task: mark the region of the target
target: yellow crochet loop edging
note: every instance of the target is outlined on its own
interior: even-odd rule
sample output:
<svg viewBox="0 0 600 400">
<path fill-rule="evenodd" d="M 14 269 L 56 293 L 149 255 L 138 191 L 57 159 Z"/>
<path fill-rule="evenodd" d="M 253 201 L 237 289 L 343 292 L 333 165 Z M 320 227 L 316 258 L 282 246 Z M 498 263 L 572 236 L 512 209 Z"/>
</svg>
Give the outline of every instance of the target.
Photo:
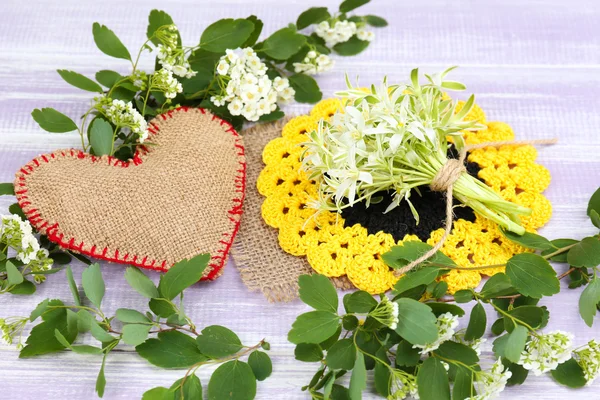
<svg viewBox="0 0 600 400">
<path fill-rule="evenodd" d="M 271 141 L 263 151 L 264 168 L 258 179 L 257 188 L 265 198 L 261 209 L 264 222 L 279 230 L 278 238 L 281 249 L 295 256 L 306 256 L 311 267 L 317 272 L 330 277 L 347 276 L 356 287 L 375 295 L 391 289 L 398 279 L 381 259 L 381 255 L 395 245 L 408 240 L 419 240 L 416 236 L 408 235 L 397 243 L 388 233 L 369 234 L 360 224 L 345 228 L 343 218 L 334 212 L 324 212 L 314 218 L 314 211 L 306 205 L 316 194 L 316 183 L 309 180 L 302 168 L 300 158 L 303 150 L 300 143 L 308 140 L 306 133 L 316 129 L 320 118 L 329 119 L 341 106 L 340 99 L 326 99 L 317 104 L 309 114 L 293 118 L 283 127 L 282 136 Z M 475 150 L 469 154 L 468 160 L 481 166 L 479 177 L 504 198 L 532 209 L 531 215 L 521 218 L 522 225 L 532 233 L 551 218 L 552 208 L 550 202 L 541 194 L 550 184 L 550 172 L 544 167 L 535 163 L 537 152 L 533 146 L 506 145 L 499 148 L 491 147 Z M 460 266 L 503 264 L 514 255 L 528 250 L 505 238 L 494 223 L 476 214 L 476 221 L 455 220 L 452 233 L 441 249 Z M 475 119 L 486 125 L 487 129 L 464 133 L 467 144 L 515 140 L 511 127 L 501 122 L 488 122 L 482 109 L 475 105 L 466 119 Z M 491 275 L 503 271 L 504 267 L 477 271 L 455 270 L 440 278 L 448 283 L 450 294 L 462 289 L 477 287 L 481 280 L 481 275 Z M 427 243 L 434 245 L 443 234 L 443 227 L 431 233 Z"/>
</svg>

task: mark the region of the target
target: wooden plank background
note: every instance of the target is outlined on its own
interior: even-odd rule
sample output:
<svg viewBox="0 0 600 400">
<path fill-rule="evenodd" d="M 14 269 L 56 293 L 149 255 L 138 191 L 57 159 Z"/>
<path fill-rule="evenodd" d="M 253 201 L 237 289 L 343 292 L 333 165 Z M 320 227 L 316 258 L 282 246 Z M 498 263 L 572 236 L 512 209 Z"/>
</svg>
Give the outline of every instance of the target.
<svg viewBox="0 0 600 400">
<path fill-rule="evenodd" d="M 335 70 L 318 78 L 326 97 L 343 87 L 343 72 L 360 76 L 361 83 L 379 82 L 386 74 L 392 81 L 406 78 L 414 66 L 433 73 L 453 64 L 462 66 L 453 76 L 467 84 L 491 120 L 506 121 L 522 139 L 560 137 L 560 144 L 540 150 L 540 161 L 552 171 L 553 181 L 546 194 L 555 207 L 552 220 L 541 232 L 549 237 L 581 237 L 595 232 L 585 214 L 586 200 L 600 184 L 600 28 L 600 3 L 596 0 L 454 0 L 427 0 L 413 1 L 375 0 L 360 12 L 386 16 L 391 27 L 376 30 L 376 39 L 365 53 L 353 58 L 338 58 Z M 140 1 L 39 0 L 35 1 L 3 0 L 0 44 L 0 181 L 12 181 L 15 170 L 38 154 L 62 147 L 80 146 L 77 134 L 52 134 L 41 131 L 29 115 L 32 109 L 50 105 L 75 118 L 88 107 L 91 96 L 65 84 L 54 70 L 65 67 L 91 76 L 101 68 L 127 72 L 127 62 L 102 55 L 94 45 L 90 27 L 96 21 L 108 25 L 132 51 L 144 41 L 148 12 L 155 7 L 167 10 L 179 26 L 186 44 L 195 44 L 206 25 L 220 18 L 258 15 L 265 23 L 265 36 L 292 21 L 307 7 L 325 5 L 337 8 L 338 1 L 229 0 L 209 2 L 205 0 Z M 198 325 L 223 324 L 235 330 L 246 344 L 254 344 L 265 336 L 272 345 L 274 376 L 258 385 L 257 399 L 306 399 L 300 387 L 308 382 L 316 366 L 295 361 L 286 336 L 294 317 L 308 308 L 299 302 L 270 305 L 259 293 L 251 293 L 244 287 L 234 266 L 230 264 L 217 282 L 198 285 L 186 295 L 187 311 Z M 69 351 L 21 361 L 15 348 L 0 344 L 0 399 L 94 399 L 94 381 L 101 362 L 98 357 L 74 355 Z M 167 371 L 152 367 L 132 352 L 132 348 L 123 345 L 109 357 L 106 372 L 108 382 L 105 399 L 135 399 L 152 386 L 169 385 L 184 374 L 180 371 Z M 566 291 L 546 301 L 552 313 L 550 328 L 575 332 L 577 345 L 600 335 L 600 321 L 591 329 L 585 326 L 576 313 L 579 291 Z M 548 376 L 529 379 L 524 386 L 506 389 L 501 399 L 528 399 L 600 398 L 600 383 L 576 392 L 555 385 Z M 63 273 L 51 276 L 34 297 L 1 296 L 0 317 L 26 314 L 45 297 L 67 299 L 71 298 Z M 107 282 L 105 308 L 109 313 L 120 307 L 142 308 L 146 301 L 127 286 L 121 265 L 105 265 L 103 272 Z M 0 213 L 5 213 L 13 199 L 0 196 Z M 293 104 L 286 111 L 301 113 L 309 110 L 308 106 Z M 483 358 L 491 361 L 491 341 L 487 342 Z M 205 386 L 210 368 L 199 374 Z M 82 268 L 75 265 L 75 276 L 79 280 Z M 371 386 L 364 398 L 375 398 Z M 149 69 L 153 62 L 147 58 L 143 65 Z M 157 273 L 148 273 L 156 281 Z"/>
</svg>

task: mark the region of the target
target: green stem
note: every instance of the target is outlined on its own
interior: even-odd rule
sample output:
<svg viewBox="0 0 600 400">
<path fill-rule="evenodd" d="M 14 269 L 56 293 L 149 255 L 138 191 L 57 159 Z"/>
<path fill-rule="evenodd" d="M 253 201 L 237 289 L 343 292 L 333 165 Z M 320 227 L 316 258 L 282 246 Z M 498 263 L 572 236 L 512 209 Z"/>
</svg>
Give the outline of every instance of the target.
<svg viewBox="0 0 600 400">
<path fill-rule="evenodd" d="M 535 329 L 528 324 L 521 320 L 511 315 L 497 306 L 492 302 L 491 301 L 487 301 L 488 304 L 492 305 L 492 306 L 496 311 L 505 316 L 509 318 L 514 322 L 512 323 L 517 323 L 517 322 L 521 325 L 526 327 L 533 335 L 537 335 Z"/>
</svg>

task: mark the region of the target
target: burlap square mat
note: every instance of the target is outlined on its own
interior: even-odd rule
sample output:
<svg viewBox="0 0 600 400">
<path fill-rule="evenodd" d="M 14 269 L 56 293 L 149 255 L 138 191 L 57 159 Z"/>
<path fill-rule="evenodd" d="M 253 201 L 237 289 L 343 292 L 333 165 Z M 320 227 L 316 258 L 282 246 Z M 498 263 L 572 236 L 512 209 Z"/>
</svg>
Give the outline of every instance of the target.
<svg viewBox="0 0 600 400">
<path fill-rule="evenodd" d="M 259 194 L 256 184 L 259 175 L 264 166 L 262 159 L 262 151 L 267 143 L 280 135 L 283 127 L 290 117 L 274 123 L 258 125 L 243 132 L 246 151 L 247 167 L 247 181 L 246 196 L 243 207 L 243 217 L 237 237 L 232 248 L 232 256 L 246 286 L 253 291 L 261 291 L 270 302 L 285 302 L 293 300 L 298 297 L 298 277 L 303 274 L 309 274 L 313 272 L 305 257 L 297 257 L 289 254 L 282 250 L 278 243 L 278 230 L 265 225 L 261 215 L 261 207 L 264 197 Z M 350 289 L 354 287 L 346 277 L 331 279 L 335 286 L 340 289 Z"/>
<path fill-rule="evenodd" d="M 203 253 L 210 253 L 212 257 L 203 279 L 213 279 L 219 276 L 239 226 L 244 195 L 246 165 L 243 144 L 237 132 L 226 122 L 201 109 L 182 107 L 154 118 L 149 124 L 151 134 L 146 143 L 128 163 L 109 156 L 95 157 L 78 150 L 60 150 L 37 157 L 16 173 L 15 188 L 17 200 L 33 226 L 52 241 L 69 250 L 105 260 L 164 271 L 176 262 Z"/>
</svg>

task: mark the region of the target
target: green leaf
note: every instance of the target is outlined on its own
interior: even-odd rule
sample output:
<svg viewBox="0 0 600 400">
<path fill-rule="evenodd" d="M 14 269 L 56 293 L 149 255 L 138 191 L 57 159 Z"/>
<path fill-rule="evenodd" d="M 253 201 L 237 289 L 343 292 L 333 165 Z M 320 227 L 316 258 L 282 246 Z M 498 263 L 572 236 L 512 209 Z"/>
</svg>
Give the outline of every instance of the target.
<svg viewBox="0 0 600 400">
<path fill-rule="evenodd" d="M 165 299 L 156 298 L 150 300 L 149 305 L 150 310 L 159 317 L 166 318 L 170 317 L 172 315 L 178 313 L 171 302 Z"/>
<path fill-rule="evenodd" d="M 9 211 L 12 215 L 16 215 L 20 217 L 23 221 L 27 220 L 27 219 L 18 203 L 16 203 L 9 206 Z"/>
<path fill-rule="evenodd" d="M 600 301 L 600 279 L 594 278 L 590 283 L 583 291 L 580 297 L 579 302 L 579 312 L 581 316 L 585 322 L 589 327 L 592 327 L 595 315 L 597 310 L 597 306 Z"/>
<path fill-rule="evenodd" d="M 9 291 L 11 294 L 16 295 L 30 295 L 35 293 L 36 291 L 36 285 L 32 282 L 26 279 L 21 283 L 12 287 Z"/>
<path fill-rule="evenodd" d="M 374 373 L 374 385 L 377 393 L 387 399 L 390 394 L 390 389 L 391 375 L 389 367 L 385 364 L 377 362 L 375 366 Z"/>
<path fill-rule="evenodd" d="M 516 325 L 513 330 L 508 336 L 506 340 L 506 347 L 504 348 L 503 357 L 507 358 L 510 361 L 516 363 L 518 362 L 521 356 L 522 351 L 524 350 L 528 334 L 528 329 L 521 325 Z"/>
<path fill-rule="evenodd" d="M 103 343 L 108 343 L 114 341 L 115 337 L 108 333 L 105 329 L 100 326 L 98 322 L 94 317 L 85 322 L 89 322 L 90 332 L 94 338 Z"/>
<path fill-rule="evenodd" d="M 573 388 L 580 388 L 585 386 L 587 382 L 584 372 L 582 368 L 575 359 L 572 358 L 561 364 L 555 369 L 551 371 L 552 377 L 559 383 L 568 387 Z"/>
<path fill-rule="evenodd" d="M 259 50 L 275 60 L 286 60 L 300 50 L 306 42 L 306 38 L 304 35 L 298 34 L 295 30 L 288 27 L 279 30 L 275 32 L 265 40 L 262 46 Z"/>
<path fill-rule="evenodd" d="M 433 357 L 430 357 L 425 360 L 419 369 L 417 376 L 417 383 L 419 396 L 421 400 L 450 400 L 450 390 L 448 376 L 444 367 L 438 359 Z"/>
<path fill-rule="evenodd" d="M 333 335 L 339 327 L 339 316 L 334 313 L 323 311 L 313 311 L 299 315 L 293 324 L 291 330 L 288 334 L 288 340 L 294 344 L 303 343 L 319 343 L 324 341 Z"/>
<path fill-rule="evenodd" d="M 404 292 L 420 285 L 427 285 L 435 280 L 438 276 L 440 269 L 439 267 L 424 267 L 416 270 L 411 271 L 400 278 L 394 287 L 395 290 L 400 293 Z"/>
<path fill-rule="evenodd" d="M 87 91 L 94 92 L 103 93 L 102 87 L 92 80 L 78 73 L 73 71 L 63 70 L 57 70 L 60 76 L 68 83 L 80 89 Z"/>
<path fill-rule="evenodd" d="M 432 311 L 436 317 L 440 316 L 440 315 L 448 312 L 454 315 L 461 317 L 465 315 L 465 311 L 460 307 L 454 304 L 441 302 L 427 302 L 426 305 L 431 308 Z"/>
<path fill-rule="evenodd" d="M 164 400 L 172 398 L 173 397 L 168 397 L 166 396 L 171 396 L 173 394 L 168 388 L 162 387 L 156 387 L 146 391 L 143 395 L 142 400 Z"/>
<path fill-rule="evenodd" d="M 474 350 L 470 347 L 464 344 L 458 343 L 450 340 L 441 344 L 439 348 L 435 350 L 435 354 L 442 356 L 444 358 L 458 361 L 468 366 L 474 366 L 479 362 L 479 358 Z"/>
<path fill-rule="evenodd" d="M 486 329 L 487 322 L 487 318 L 485 310 L 481 303 L 477 303 L 474 307 L 471 312 L 469 323 L 466 331 L 464 336 L 465 340 L 470 341 L 481 338 L 484 334 Z"/>
<path fill-rule="evenodd" d="M 463 303 L 467 303 L 473 300 L 474 296 L 472 290 L 460 290 L 454 293 L 454 299 L 457 303 L 461 304 Z"/>
<path fill-rule="evenodd" d="M 255 398 L 256 392 L 256 380 L 252 369 L 247 363 L 236 360 L 230 361 L 220 366 L 213 372 L 208 385 L 208 400 L 221 400 L 225 399 L 238 400 L 251 400 Z"/>
<path fill-rule="evenodd" d="M 512 317 L 517 319 L 529 325 L 535 329 L 541 328 L 544 322 L 544 318 L 545 308 L 535 306 L 531 305 L 527 305 L 514 308 L 508 312 Z M 509 324 L 510 328 L 507 329 L 507 331 L 512 332 L 512 324 Z M 506 327 L 506 322 L 509 318 L 505 316 L 505 329 Z"/>
<path fill-rule="evenodd" d="M 125 343 L 129 345 L 136 346 L 142 344 L 148 337 L 149 332 L 153 325 L 143 324 L 128 324 L 124 326 L 122 332 L 122 339 Z"/>
<path fill-rule="evenodd" d="M 258 381 L 263 381 L 271 375 L 272 371 L 272 363 L 270 357 L 266 353 L 259 351 L 255 351 L 250 354 L 248 359 L 248 363 L 252 369 L 254 375 Z"/>
<path fill-rule="evenodd" d="M 183 290 L 196 283 L 200 280 L 210 260 L 210 254 L 200 254 L 188 260 L 183 260 L 178 262 L 167 271 L 161 278 L 158 289 L 164 298 L 171 300 L 180 294 Z"/>
<path fill-rule="evenodd" d="M 127 267 L 125 274 L 125 278 L 131 287 L 143 296 L 150 299 L 154 298 L 158 298 L 160 296 L 158 290 L 155 285 L 150 278 L 145 275 L 142 271 L 137 268 L 133 267 Z"/>
<path fill-rule="evenodd" d="M 313 24 L 317 24 L 330 18 L 331 16 L 326 7 L 313 7 L 301 13 L 297 20 L 296 25 L 298 30 L 301 30 Z"/>
<path fill-rule="evenodd" d="M 92 321 L 94 318 L 91 313 L 85 310 L 79 310 L 77 313 L 77 318 L 78 330 L 81 334 L 87 332 L 91 330 Z"/>
<path fill-rule="evenodd" d="M 538 255 L 530 253 L 522 253 L 514 256 L 509 259 L 506 266 L 506 274 L 509 278 L 513 286 L 523 295 L 535 298 L 540 298 L 544 296 L 552 296 L 560 291 L 560 284 L 555 271 L 545 259 Z"/>
<path fill-rule="evenodd" d="M 587 212 L 588 216 L 592 217 L 592 212 L 595 210 L 596 214 L 600 214 L 600 188 L 598 188 L 591 197 L 588 203 Z"/>
<path fill-rule="evenodd" d="M 296 361 L 297 360 L 305 362 L 317 362 L 323 360 L 323 352 L 321 348 L 318 344 L 310 343 L 299 343 L 296 347 L 294 353 Z"/>
<path fill-rule="evenodd" d="M 513 232 L 501 229 L 501 231 L 505 237 L 514 242 L 524 247 L 531 249 L 541 250 L 545 250 L 554 248 L 554 246 L 549 240 L 544 237 L 530 232 L 526 232 L 522 235 L 519 235 Z"/>
<path fill-rule="evenodd" d="M 342 318 L 342 325 L 344 329 L 348 331 L 352 331 L 356 329 L 359 325 L 359 321 L 357 317 L 353 315 L 344 315 Z"/>
<path fill-rule="evenodd" d="M 329 279 L 322 275 L 314 274 L 312 275 L 301 275 L 298 280 L 299 288 L 299 296 L 302 301 L 316 310 L 325 311 L 329 311 L 337 313 L 338 307 L 338 299 L 337 292 Z"/>
<path fill-rule="evenodd" d="M 326 362 L 329 367 L 333 369 L 337 369 L 348 370 L 352 369 L 356 358 L 356 348 L 352 339 L 346 338 L 348 339 L 342 339 L 337 342 L 327 351 Z"/>
<path fill-rule="evenodd" d="M 341 334 L 342 328 L 341 324 L 335 332 L 335 333 L 325 340 L 319 343 L 320 348 L 325 351 L 329 349 L 336 342 L 337 342 Z"/>
<path fill-rule="evenodd" d="M 433 342 L 438 338 L 438 331 L 436 323 L 437 320 L 431 309 L 426 305 L 415 300 L 406 298 L 402 298 L 395 301 L 398 305 L 398 325 L 395 331 L 402 337 L 413 344 L 418 344 L 422 345 Z"/>
<path fill-rule="evenodd" d="M 388 25 L 388 23 L 385 19 L 378 16 L 372 15 L 368 15 L 364 17 L 364 18 L 367 23 L 368 24 L 374 27 L 384 27 Z"/>
<path fill-rule="evenodd" d="M 591 210 L 589 214 L 591 220 L 594 226 L 595 226 L 598 228 L 600 228 L 600 213 L 595 210 Z"/>
<path fill-rule="evenodd" d="M 436 283 L 431 293 L 433 298 L 438 299 L 442 298 L 447 292 L 448 290 L 448 286 L 447 282 L 443 281 L 441 281 Z"/>
<path fill-rule="evenodd" d="M 458 368 L 456 374 L 454 381 L 454 385 L 452 391 L 452 399 L 457 400 L 463 400 L 472 398 L 472 394 L 475 393 L 473 386 L 473 373 L 465 368 Z"/>
<path fill-rule="evenodd" d="M 70 266 L 68 266 L 66 270 L 66 276 L 68 281 L 69 287 L 73 297 L 75 305 L 80 306 L 82 305 L 77 285 L 74 279 L 72 270 Z"/>
<path fill-rule="evenodd" d="M 512 375 L 508 380 L 507 383 L 508 386 L 519 385 L 525 382 L 528 375 L 529 371 L 519 364 L 513 363 L 502 357 L 502 362 L 505 367 L 511 371 Z"/>
<path fill-rule="evenodd" d="M 69 324 L 69 319 L 66 308 L 54 308 L 42 314 L 42 322 L 34 327 L 26 341 L 26 346 L 20 352 L 19 358 L 25 358 L 59 351 L 65 348 L 56 338 L 55 334 L 55 330 L 59 330 L 69 343 L 73 342 L 77 335 L 77 329 Z M 65 304 L 59 300 L 49 300 L 48 307 L 61 307 Z"/>
<path fill-rule="evenodd" d="M 333 49 L 336 53 L 342 56 L 353 56 L 358 54 L 365 50 L 369 46 L 370 42 L 361 40 L 355 35 L 351 37 L 348 41 L 341 43 L 336 44 Z"/>
<path fill-rule="evenodd" d="M 93 23 L 93 34 L 94 40 L 98 48 L 104 53 L 112 57 L 119 58 L 127 60 L 131 60 L 130 53 L 120 40 L 114 33 L 114 32 L 105 26 L 98 23 Z"/>
<path fill-rule="evenodd" d="M 542 251 L 541 254 L 542 256 L 546 256 L 554 252 L 558 249 L 572 245 L 578 243 L 578 241 L 573 239 L 556 239 L 551 241 L 553 248 Z M 566 263 L 567 259 L 568 251 L 555 255 L 548 260 L 556 262 Z"/>
<path fill-rule="evenodd" d="M 96 156 L 108 155 L 112 154 L 113 148 L 114 133 L 111 123 L 100 117 L 96 117 L 90 125 L 89 134 L 89 138 L 90 144 Z"/>
<path fill-rule="evenodd" d="M 347 295 L 344 298 L 344 304 L 345 308 L 348 313 L 354 313 L 365 314 L 372 310 L 378 303 L 376 299 L 374 299 L 372 295 L 365 291 L 357 291 Z"/>
<path fill-rule="evenodd" d="M 137 353 L 153 365 L 163 368 L 188 368 L 197 363 L 208 359 L 199 350 L 194 339 L 178 331 L 166 331 L 158 333 L 158 338 L 149 339 L 136 347 Z"/>
<path fill-rule="evenodd" d="M 97 377 L 96 383 L 95 390 L 98 395 L 98 397 L 102 398 L 103 397 L 106 385 L 105 370 L 105 366 L 106 358 L 108 354 L 108 352 L 104 354 L 101 366 L 101 368 Z"/>
<path fill-rule="evenodd" d="M 170 388 L 168 393 L 168 397 L 161 399 L 164 400 L 169 400 L 173 399 L 180 400 L 198 400 L 202 399 L 202 386 L 199 378 L 193 373 L 188 376 L 183 383 L 184 378 L 177 380 Z"/>
<path fill-rule="evenodd" d="M 49 132 L 56 133 L 63 133 L 78 130 L 77 125 L 70 118 L 63 114 L 52 108 L 34 109 L 31 115 L 41 128 Z"/>
<path fill-rule="evenodd" d="M 236 353 L 241 350 L 242 344 L 238 336 L 232 331 L 222 326 L 216 325 L 212 325 L 203 329 L 201 333 L 203 333 L 196 338 L 197 345 L 201 352 L 207 356 L 215 359 L 225 357 Z"/>
<path fill-rule="evenodd" d="M 586 237 L 569 250 L 567 256 L 567 261 L 571 266 L 578 267 L 594 268 L 600 264 L 600 241 L 594 237 Z"/>
<path fill-rule="evenodd" d="M 512 295 L 516 293 L 516 291 L 512 285 L 510 280 L 506 274 L 502 273 L 497 273 L 490 277 L 486 282 L 481 290 L 480 295 L 486 300 L 494 297 Z"/>
<path fill-rule="evenodd" d="M 426 243 L 415 241 L 408 241 L 398 246 L 394 246 L 387 252 L 382 255 L 382 258 L 385 263 L 392 268 L 397 269 L 401 268 L 416 260 L 433 248 Z M 439 251 L 426 261 L 427 264 L 433 264 L 451 267 L 456 266 L 455 262 L 443 253 Z"/>
<path fill-rule="evenodd" d="M 103 349 L 102 348 L 86 345 L 77 345 L 69 347 L 71 350 L 78 354 L 98 355 L 103 353 Z"/>
<path fill-rule="evenodd" d="M 358 351 L 360 352 L 356 352 L 356 358 L 349 385 L 349 394 L 351 400 L 358 400 L 362 398 L 362 393 L 366 388 L 366 371 L 365 360 L 362 352 Z"/>
<path fill-rule="evenodd" d="M 95 76 L 96 79 L 99 83 L 108 88 L 112 88 L 122 77 L 118 72 L 110 70 L 101 70 L 96 73 Z"/>
<path fill-rule="evenodd" d="M 14 185 L 11 183 L 0 183 L 0 196 L 6 195 L 13 196 L 15 195 L 14 190 Z"/>
<path fill-rule="evenodd" d="M 255 45 L 262 31 L 264 25 L 262 21 L 252 14 L 249 18 L 245 18 L 254 24 L 254 28 L 248 39 L 243 43 L 242 48 L 251 47 Z"/>
<path fill-rule="evenodd" d="M 72 257 L 68 254 L 63 252 L 54 252 L 49 254 L 49 258 L 53 260 L 55 264 L 60 265 L 64 265 L 68 264 L 72 261 Z"/>
<path fill-rule="evenodd" d="M 82 274 L 82 285 L 86 296 L 97 308 L 101 308 L 101 303 L 105 293 L 105 285 L 100 268 L 99 264 L 96 263 L 91 265 L 84 270 Z"/>
<path fill-rule="evenodd" d="M 116 310 L 116 318 L 120 321 L 124 323 L 141 324 L 150 324 L 151 322 L 146 315 L 136 310 L 130 309 L 121 308 Z"/>
<path fill-rule="evenodd" d="M 244 19 L 222 19 L 210 25 L 204 31 L 200 39 L 200 47 L 205 50 L 217 53 L 225 52 L 226 49 L 234 49 L 239 47 L 245 43 L 250 37 L 254 30 L 254 24 L 250 20 Z"/>
<path fill-rule="evenodd" d="M 165 12 L 161 10 L 154 9 L 150 13 L 148 19 L 149 23 L 147 29 L 146 35 L 156 46 L 162 42 L 155 37 L 153 37 L 155 33 L 160 27 L 174 24 L 174 22 L 170 15 Z"/>
<path fill-rule="evenodd" d="M 413 348 L 413 345 L 409 342 L 403 339 L 398 345 L 395 362 L 397 366 L 406 367 L 412 367 L 417 365 L 421 357 L 419 352 L 419 348 Z"/>
<path fill-rule="evenodd" d="M 21 284 L 24 280 L 23 276 L 16 266 L 9 260 L 7 260 L 5 265 L 7 276 L 7 278 L 8 284 L 12 286 Z"/>
<path fill-rule="evenodd" d="M 339 8 L 340 12 L 345 13 L 347 13 L 370 2 L 370 0 L 346 0 L 341 3 Z"/>
<path fill-rule="evenodd" d="M 302 103 L 316 103 L 322 99 L 322 94 L 317 83 L 315 79 L 305 74 L 300 73 L 292 75 L 288 78 L 291 86 L 295 91 L 295 101 Z"/>
<path fill-rule="evenodd" d="M 32 322 L 34 321 L 45 313 L 48 307 L 50 299 L 46 299 L 37 305 L 35 309 L 31 312 L 29 320 Z"/>
</svg>

